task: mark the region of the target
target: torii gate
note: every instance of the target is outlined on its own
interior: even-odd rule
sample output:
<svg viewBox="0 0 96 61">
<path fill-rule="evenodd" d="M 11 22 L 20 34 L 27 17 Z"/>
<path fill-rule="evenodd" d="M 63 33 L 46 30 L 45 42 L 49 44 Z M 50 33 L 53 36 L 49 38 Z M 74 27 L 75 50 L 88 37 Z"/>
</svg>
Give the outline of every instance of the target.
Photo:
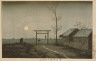
<svg viewBox="0 0 96 61">
<path fill-rule="evenodd" d="M 40 34 L 47 34 L 47 43 L 48 45 L 49 37 L 49 31 L 52 31 L 50 30 L 34 30 L 36 33 L 36 46 L 37 44 L 37 35 Z"/>
</svg>

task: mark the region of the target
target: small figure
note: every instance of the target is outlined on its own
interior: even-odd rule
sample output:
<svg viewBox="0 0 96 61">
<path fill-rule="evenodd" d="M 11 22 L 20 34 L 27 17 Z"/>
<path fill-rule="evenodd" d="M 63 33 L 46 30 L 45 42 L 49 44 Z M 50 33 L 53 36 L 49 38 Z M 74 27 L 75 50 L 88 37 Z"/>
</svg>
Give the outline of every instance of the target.
<svg viewBox="0 0 96 61">
<path fill-rule="evenodd" d="M 40 40 L 41 39 L 37 40 L 40 41 Z"/>
<path fill-rule="evenodd" d="M 45 34 L 45 38 L 46 40 L 46 36 Z"/>
<path fill-rule="evenodd" d="M 41 40 L 39 38 L 38 43 L 39 44 Z"/>
<path fill-rule="evenodd" d="M 23 43 L 23 38 L 21 38 L 20 41 L 20 43 Z"/>
</svg>

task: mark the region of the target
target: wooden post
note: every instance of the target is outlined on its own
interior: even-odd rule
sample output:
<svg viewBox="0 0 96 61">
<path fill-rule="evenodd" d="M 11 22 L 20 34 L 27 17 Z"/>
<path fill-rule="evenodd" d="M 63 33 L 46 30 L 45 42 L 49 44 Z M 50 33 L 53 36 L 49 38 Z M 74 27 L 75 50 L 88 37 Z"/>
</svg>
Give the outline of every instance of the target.
<svg viewBox="0 0 96 61">
<path fill-rule="evenodd" d="M 37 44 L 37 30 L 36 32 L 36 46 Z"/>
<path fill-rule="evenodd" d="M 47 31 L 47 44 L 48 46 L 49 38 L 49 31 Z"/>
</svg>

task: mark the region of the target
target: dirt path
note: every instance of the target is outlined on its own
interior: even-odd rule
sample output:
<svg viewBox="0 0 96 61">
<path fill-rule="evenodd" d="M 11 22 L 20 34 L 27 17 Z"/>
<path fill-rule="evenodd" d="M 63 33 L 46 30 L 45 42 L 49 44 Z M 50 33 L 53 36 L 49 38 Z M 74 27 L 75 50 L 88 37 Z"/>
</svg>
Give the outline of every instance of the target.
<svg viewBox="0 0 96 61">
<path fill-rule="evenodd" d="M 64 49 L 62 49 L 64 48 L 60 46 L 48 45 L 47 45 L 44 47 L 54 50 L 52 51 L 56 51 L 64 54 L 66 56 L 64 57 L 70 58 L 68 57 L 75 58 L 79 56 L 75 53 Z"/>
<path fill-rule="evenodd" d="M 65 55 L 67 54 L 59 52 L 55 50 L 53 50 L 49 48 L 48 48 L 43 45 L 43 49 L 44 48 L 50 51 L 54 52 L 63 56 L 66 58 L 70 58 L 67 56 Z"/>
<path fill-rule="evenodd" d="M 76 58 L 80 58 L 80 56 L 77 56 L 79 55 L 74 52 L 76 51 L 72 51 L 68 49 L 64 49 L 64 47 L 63 46 L 49 45 L 38 45 L 34 47 L 36 51 L 36 53 L 39 53 L 39 58 L 41 55 L 45 55 L 41 58 L 45 57 L 46 58 L 67 58 L 71 59 Z M 30 51 L 35 50 L 33 48 L 29 51 L 32 52 Z M 81 56 L 81 58 L 82 58 L 82 57 Z"/>
</svg>

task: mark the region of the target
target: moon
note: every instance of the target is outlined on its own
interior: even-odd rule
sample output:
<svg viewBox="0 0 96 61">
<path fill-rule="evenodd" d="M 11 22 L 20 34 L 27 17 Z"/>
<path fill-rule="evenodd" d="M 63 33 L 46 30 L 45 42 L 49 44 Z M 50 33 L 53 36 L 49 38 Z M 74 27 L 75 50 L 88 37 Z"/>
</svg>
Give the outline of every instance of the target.
<svg viewBox="0 0 96 61">
<path fill-rule="evenodd" d="M 29 28 L 30 27 L 26 26 L 25 25 L 24 30 L 29 30 Z"/>
</svg>

